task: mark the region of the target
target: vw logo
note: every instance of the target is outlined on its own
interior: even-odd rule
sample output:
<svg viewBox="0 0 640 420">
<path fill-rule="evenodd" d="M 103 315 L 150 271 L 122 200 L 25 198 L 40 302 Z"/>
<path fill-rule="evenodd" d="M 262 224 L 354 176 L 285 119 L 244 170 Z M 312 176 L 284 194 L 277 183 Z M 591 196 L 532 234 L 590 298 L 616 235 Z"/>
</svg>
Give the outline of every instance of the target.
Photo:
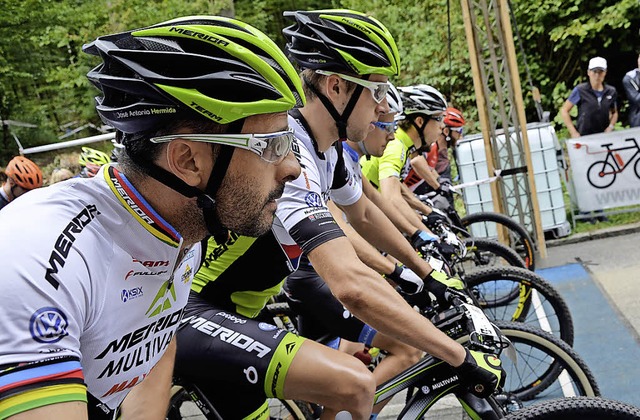
<svg viewBox="0 0 640 420">
<path fill-rule="evenodd" d="M 306 204 L 311 207 L 322 207 L 322 200 L 319 194 L 318 194 L 314 192 L 310 192 L 306 194 L 305 200 Z"/>
<path fill-rule="evenodd" d="M 51 307 L 44 307 L 35 312 L 30 319 L 30 331 L 33 339 L 38 342 L 43 343 L 54 343 L 59 341 L 67 335 L 68 322 L 65 314 L 57 308 Z"/>
</svg>

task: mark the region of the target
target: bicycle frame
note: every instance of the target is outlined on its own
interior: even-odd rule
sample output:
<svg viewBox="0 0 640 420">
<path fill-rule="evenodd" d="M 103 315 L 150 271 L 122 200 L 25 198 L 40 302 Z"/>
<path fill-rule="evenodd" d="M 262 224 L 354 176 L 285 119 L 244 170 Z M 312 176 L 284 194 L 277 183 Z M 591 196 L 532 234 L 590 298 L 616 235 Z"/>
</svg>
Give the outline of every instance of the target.
<svg viewBox="0 0 640 420">
<path fill-rule="evenodd" d="M 634 144 L 634 146 L 622 147 L 615 149 L 610 148 L 611 144 L 602 145 L 607 148 L 607 155 L 603 161 L 603 174 L 608 174 L 604 170 L 605 165 L 612 162 L 616 169 L 613 173 L 619 173 L 623 171 L 640 153 L 640 147 L 637 142 L 635 138 L 629 138 L 624 141 L 632 141 Z M 624 151 L 625 150 L 629 150 L 631 149 L 636 149 L 636 151 L 631 158 L 627 159 L 626 163 L 620 163 L 614 154 L 614 152 Z"/>
<path fill-rule="evenodd" d="M 468 392 L 462 390 L 457 376 L 451 366 L 444 362 L 427 355 L 416 364 L 378 387 L 375 395 L 374 404 L 388 399 L 410 387 L 415 387 L 418 391 L 409 399 L 397 419 L 421 419 L 433 405 L 447 395 L 453 394 L 460 402 L 463 409 L 473 419 L 491 420 L 504 418 L 504 412 L 493 396 L 485 399 L 479 398 Z"/>
</svg>

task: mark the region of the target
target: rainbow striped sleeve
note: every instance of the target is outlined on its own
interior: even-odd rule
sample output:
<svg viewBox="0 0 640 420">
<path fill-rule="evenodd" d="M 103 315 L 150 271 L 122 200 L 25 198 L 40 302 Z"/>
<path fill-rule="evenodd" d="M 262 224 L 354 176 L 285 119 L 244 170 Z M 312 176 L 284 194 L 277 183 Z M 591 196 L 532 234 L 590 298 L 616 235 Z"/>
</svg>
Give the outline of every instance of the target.
<svg viewBox="0 0 640 420">
<path fill-rule="evenodd" d="M 0 372 L 0 418 L 4 418 L 39 407 L 57 403 L 75 401 L 87 401 L 86 388 L 79 359 L 71 357 L 47 359 L 49 360 L 16 365 Z"/>
</svg>

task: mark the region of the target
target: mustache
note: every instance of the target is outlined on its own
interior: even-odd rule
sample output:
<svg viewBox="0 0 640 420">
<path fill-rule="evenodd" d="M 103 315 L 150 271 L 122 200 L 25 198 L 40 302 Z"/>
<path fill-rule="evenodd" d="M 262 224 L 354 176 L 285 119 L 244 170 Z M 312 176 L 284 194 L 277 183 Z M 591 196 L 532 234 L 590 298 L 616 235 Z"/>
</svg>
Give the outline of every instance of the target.
<svg viewBox="0 0 640 420">
<path fill-rule="evenodd" d="M 267 200 L 267 202 L 278 199 L 282 196 L 284 192 L 285 185 L 286 184 L 282 183 L 268 195 Z"/>
</svg>

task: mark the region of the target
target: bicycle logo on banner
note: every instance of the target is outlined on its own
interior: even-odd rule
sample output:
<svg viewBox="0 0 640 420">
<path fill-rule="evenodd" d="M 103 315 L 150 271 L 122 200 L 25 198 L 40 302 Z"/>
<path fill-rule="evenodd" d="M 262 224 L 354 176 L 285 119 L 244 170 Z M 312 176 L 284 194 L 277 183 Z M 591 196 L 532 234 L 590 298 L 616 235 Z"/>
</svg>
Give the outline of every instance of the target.
<svg viewBox="0 0 640 420">
<path fill-rule="evenodd" d="M 597 161 L 590 165 L 587 171 L 587 178 L 589 183 L 594 187 L 600 189 L 604 189 L 612 185 L 615 181 L 618 173 L 621 173 L 635 161 L 634 168 L 635 175 L 640 179 L 640 147 L 635 138 L 628 138 L 624 141 L 632 142 L 633 145 L 611 149 L 612 143 L 602 144 L 599 146 L 606 148 L 606 157 L 602 160 Z M 636 150 L 629 160 L 624 161 L 619 152 L 626 150 Z M 578 149 L 584 146 L 587 150 L 587 154 L 594 154 L 594 151 L 590 153 L 588 145 L 581 143 L 576 143 L 574 147 Z"/>
</svg>

